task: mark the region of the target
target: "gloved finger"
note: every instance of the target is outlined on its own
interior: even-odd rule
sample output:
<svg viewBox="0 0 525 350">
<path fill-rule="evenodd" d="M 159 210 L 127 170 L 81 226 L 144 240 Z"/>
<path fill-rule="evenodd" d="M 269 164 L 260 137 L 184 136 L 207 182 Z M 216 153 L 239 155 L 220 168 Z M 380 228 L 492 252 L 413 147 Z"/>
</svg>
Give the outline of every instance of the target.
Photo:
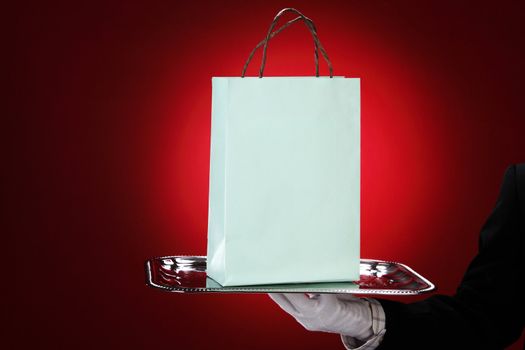
<svg viewBox="0 0 525 350">
<path fill-rule="evenodd" d="M 308 297 L 310 299 L 317 299 L 320 295 L 321 294 L 315 293 L 305 293 Z"/>
<path fill-rule="evenodd" d="M 315 309 L 319 303 L 317 299 L 310 299 L 305 295 L 302 293 L 283 293 L 284 297 L 289 300 L 292 305 L 299 311 L 303 313 L 309 311 L 315 310 Z"/>
<path fill-rule="evenodd" d="M 323 294 L 318 297 L 318 309 L 321 310 L 326 310 L 332 308 L 335 304 L 339 303 L 339 302 L 335 294 L 327 293 L 328 294 Z"/>
<path fill-rule="evenodd" d="M 293 304 L 281 293 L 268 293 L 268 294 L 272 300 L 278 304 L 282 309 L 293 316 L 300 314 L 299 310 L 297 310 Z"/>
</svg>

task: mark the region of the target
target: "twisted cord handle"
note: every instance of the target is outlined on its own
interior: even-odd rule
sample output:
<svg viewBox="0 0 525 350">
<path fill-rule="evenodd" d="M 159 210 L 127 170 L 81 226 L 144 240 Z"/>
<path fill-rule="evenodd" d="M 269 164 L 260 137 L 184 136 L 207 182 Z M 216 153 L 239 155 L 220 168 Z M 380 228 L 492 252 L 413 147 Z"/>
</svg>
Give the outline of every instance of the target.
<svg viewBox="0 0 525 350">
<path fill-rule="evenodd" d="M 285 8 L 278 13 L 274 18 L 269 28 L 265 39 L 258 44 L 251 52 L 242 70 L 241 77 L 244 77 L 247 68 L 254 54 L 259 47 L 264 45 L 263 50 L 263 54 L 259 74 L 259 78 L 263 77 L 267 54 L 267 48 L 270 39 L 289 26 L 297 21 L 302 20 L 312 35 L 314 42 L 314 57 L 316 69 L 316 77 L 319 77 L 318 50 L 320 51 L 329 68 L 330 78 L 333 78 L 333 70 L 331 62 L 327 54 L 318 37 L 316 28 L 313 21 L 294 8 Z M 292 12 L 298 15 L 298 17 L 286 23 L 278 29 L 274 31 L 273 30 L 281 17 L 288 12 Z"/>
<path fill-rule="evenodd" d="M 241 77 L 244 77 L 249 64 L 251 61 L 255 53 L 259 48 L 265 44 L 266 40 L 267 39 L 263 39 L 257 44 L 255 48 L 253 48 L 246 61 L 244 65 L 242 70 Z M 300 17 L 296 17 L 286 23 L 276 30 L 271 33 L 270 38 L 272 38 L 283 30 L 299 20 L 304 20 Z M 316 76 L 319 76 L 318 52 L 318 48 L 317 44 L 314 39 L 314 60 L 316 68 Z"/>
</svg>

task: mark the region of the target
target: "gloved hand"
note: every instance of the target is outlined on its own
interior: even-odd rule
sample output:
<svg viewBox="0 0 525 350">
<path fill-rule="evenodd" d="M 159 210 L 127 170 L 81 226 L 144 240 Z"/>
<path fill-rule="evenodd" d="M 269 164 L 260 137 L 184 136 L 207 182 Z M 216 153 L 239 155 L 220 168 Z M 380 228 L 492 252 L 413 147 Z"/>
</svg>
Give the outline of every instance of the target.
<svg viewBox="0 0 525 350">
<path fill-rule="evenodd" d="M 372 314 L 369 301 L 354 296 L 350 294 L 315 294 L 312 298 L 304 293 L 270 293 L 269 296 L 284 310 L 292 316 L 309 331 L 321 331 L 341 334 L 361 340 L 365 340 L 369 338 L 373 335 L 372 324 Z"/>
</svg>

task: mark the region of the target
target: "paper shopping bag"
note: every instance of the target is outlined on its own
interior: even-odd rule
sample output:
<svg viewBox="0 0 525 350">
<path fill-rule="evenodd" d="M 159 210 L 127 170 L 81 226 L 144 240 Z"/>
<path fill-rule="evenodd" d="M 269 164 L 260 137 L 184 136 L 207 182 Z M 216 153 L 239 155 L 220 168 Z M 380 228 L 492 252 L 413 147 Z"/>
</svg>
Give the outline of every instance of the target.
<svg viewBox="0 0 525 350">
<path fill-rule="evenodd" d="M 356 78 L 331 77 L 263 77 L 263 66 L 258 77 L 240 77 L 212 77 L 212 106 L 208 238 L 207 245 L 207 275 L 224 286 L 291 283 L 353 281 L 359 279 L 360 197 L 360 80 Z M 294 11 L 312 32 L 317 53 L 326 54 L 309 19 Z M 268 40 L 273 36 L 272 25 L 264 42 L 264 62 Z"/>
</svg>

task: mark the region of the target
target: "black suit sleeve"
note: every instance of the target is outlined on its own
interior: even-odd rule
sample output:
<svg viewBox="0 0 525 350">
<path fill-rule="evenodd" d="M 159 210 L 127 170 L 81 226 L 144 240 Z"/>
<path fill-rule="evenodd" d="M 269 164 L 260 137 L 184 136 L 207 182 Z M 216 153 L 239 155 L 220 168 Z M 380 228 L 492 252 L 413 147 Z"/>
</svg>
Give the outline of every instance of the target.
<svg viewBox="0 0 525 350">
<path fill-rule="evenodd" d="M 379 300 L 385 310 L 386 318 L 386 334 L 378 349 L 430 349 L 434 348 L 451 349 L 502 349 L 516 341 L 522 332 L 524 324 L 523 255 L 523 204 L 519 202 L 524 198 L 518 189 L 518 183 L 524 183 L 525 171 L 517 174 L 517 169 L 525 170 L 514 165 L 506 170 L 497 203 L 482 228 L 479 243 L 479 251 L 470 264 L 454 296 L 434 295 L 422 301 L 408 304 L 385 300 Z"/>
</svg>

